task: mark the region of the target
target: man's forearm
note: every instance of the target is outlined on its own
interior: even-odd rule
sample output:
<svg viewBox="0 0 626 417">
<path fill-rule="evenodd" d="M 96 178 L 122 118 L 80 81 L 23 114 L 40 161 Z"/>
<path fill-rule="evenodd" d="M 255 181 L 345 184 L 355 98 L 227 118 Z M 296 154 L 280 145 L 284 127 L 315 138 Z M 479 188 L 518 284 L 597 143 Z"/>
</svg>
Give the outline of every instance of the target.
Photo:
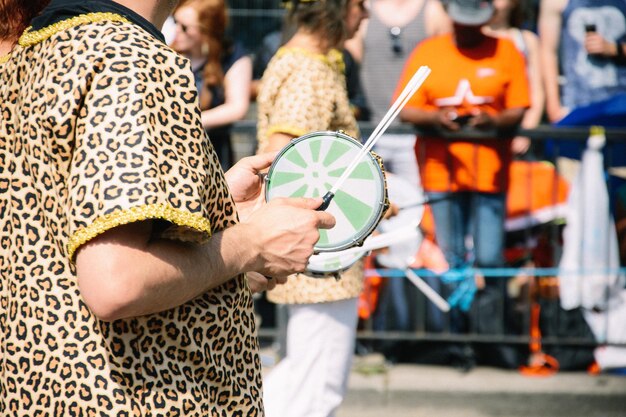
<svg viewBox="0 0 626 417">
<path fill-rule="evenodd" d="M 236 226 L 216 234 L 205 244 L 184 243 L 165 239 L 143 242 L 128 237 L 138 225 L 127 225 L 112 231 L 113 236 L 108 236 L 106 241 L 96 242 L 81 253 L 77 259 L 78 278 L 82 294 L 88 304 L 101 319 L 108 320 L 145 315 L 169 309 L 184 303 L 225 282 L 243 271 L 249 270 L 251 249 L 247 246 L 250 239 L 243 236 L 242 226 Z M 95 249 L 97 256 L 90 256 Z"/>
<path fill-rule="evenodd" d="M 245 222 L 239 223 L 213 235 L 204 245 L 152 238 L 152 222 L 144 221 L 116 227 L 89 241 L 77 251 L 76 266 L 79 288 L 86 303 L 100 319 L 109 320 L 149 314 L 178 306 L 223 283 L 242 272 L 255 271 L 270 277 L 281 277 L 297 272 L 304 271 L 315 244 L 319 239 L 319 229 L 334 228 L 335 220 L 331 214 L 315 210 L 322 202 L 321 198 L 276 198 L 254 211 Z"/>
<path fill-rule="evenodd" d="M 427 111 L 419 109 L 413 108 L 408 108 L 406 107 L 400 111 L 400 119 L 402 122 L 409 123 L 413 124 L 419 127 L 429 128 L 430 127 L 435 127 L 439 125 L 437 116 L 437 112 Z"/>
<path fill-rule="evenodd" d="M 513 128 L 519 126 L 524 116 L 525 110 L 524 108 L 512 108 L 504 110 L 494 117 L 494 126 L 498 129 L 508 129 Z"/>
</svg>

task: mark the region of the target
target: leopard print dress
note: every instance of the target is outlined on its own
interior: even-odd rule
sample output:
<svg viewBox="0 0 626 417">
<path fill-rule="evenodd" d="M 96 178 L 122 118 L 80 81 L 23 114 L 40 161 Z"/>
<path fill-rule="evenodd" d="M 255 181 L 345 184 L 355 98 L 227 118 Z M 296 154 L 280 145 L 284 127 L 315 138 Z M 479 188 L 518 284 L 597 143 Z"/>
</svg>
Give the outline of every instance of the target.
<svg viewBox="0 0 626 417">
<path fill-rule="evenodd" d="M 348 101 L 341 51 L 331 50 L 327 55 L 317 54 L 298 48 L 282 47 L 268 65 L 262 79 L 262 85 L 258 99 L 258 123 L 257 136 L 260 153 L 266 149 L 268 136 L 276 132 L 286 133 L 297 137 L 309 133 L 322 130 L 343 131 L 354 138 L 358 136 L 358 127 Z M 267 298 L 274 303 L 289 304 L 301 304 L 337 301 L 357 297 L 362 290 L 363 267 L 361 262 L 357 262 L 354 266 L 341 274 L 341 279 L 327 278 L 316 278 L 302 274 L 296 274 L 289 277 L 287 283 L 276 287 L 268 293 Z"/>
<path fill-rule="evenodd" d="M 260 366 L 251 294 L 243 274 L 181 306 L 156 314 L 111 322 L 100 321 L 83 302 L 77 283 L 73 256 L 77 249 L 94 237 L 119 225 L 153 218 L 163 225 L 161 237 L 196 242 L 207 241 L 211 234 L 237 223 L 237 214 L 215 154 L 200 124 L 197 96 L 189 62 L 123 16 L 107 13 L 80 15 L 35 32 L 25 32 L 18 45 L 0 65 L 0 241 L 0 415 L 7 416 L 257 416 L 262 415 Z"/>
</svg>

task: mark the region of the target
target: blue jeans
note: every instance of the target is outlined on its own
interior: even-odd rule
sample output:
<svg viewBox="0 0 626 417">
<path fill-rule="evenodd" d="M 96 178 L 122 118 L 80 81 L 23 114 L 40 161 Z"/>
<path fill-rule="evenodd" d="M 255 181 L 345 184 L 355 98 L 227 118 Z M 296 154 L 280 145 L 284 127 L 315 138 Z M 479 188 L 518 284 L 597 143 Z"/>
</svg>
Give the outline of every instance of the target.
<svg viewBox="0 0 626 417">
<path fill-rule="evenodd" d="M 506 211 L 504 193 L 495 194 L 472 192 L 459 192 L 453 193 L 445 192 L 427 193 L 434 218 L 436 238 L 439 246 L 451 268 L 459 268 L 465 265 L 480 267 L 501 267 L 504 262 L 504 223 Z M 469 324 L 467 314 L 454 307 L 449 314 L 449 324 L 451 333 L 463 333 L 467 331 Z M 440 281 L 436 288 L 446 299 L 457 287 L 459 283 L 445 283 Z M 435 328 L 444 328 L 445 319 L 443 313 L 434 311 L 431 325 Z M 467 236 L 472 237 L 468 242 Z"/>
<path fill-rule="evenodd" d="M 469 262 L 478 267 L 499 267 L 503 265 L 504 261 L 503 255 L 505 234 L 504 225 L 506 210 L 504 193 L 493 194 L 489 193 L 467 192 L 428 192 L 428 196 L 434 217 L 437 242 L 451 268 L 457 268 Z M 471 236 L 473 244 L 468 247 L 465 240 L 467 235 Z"/>
</svg>

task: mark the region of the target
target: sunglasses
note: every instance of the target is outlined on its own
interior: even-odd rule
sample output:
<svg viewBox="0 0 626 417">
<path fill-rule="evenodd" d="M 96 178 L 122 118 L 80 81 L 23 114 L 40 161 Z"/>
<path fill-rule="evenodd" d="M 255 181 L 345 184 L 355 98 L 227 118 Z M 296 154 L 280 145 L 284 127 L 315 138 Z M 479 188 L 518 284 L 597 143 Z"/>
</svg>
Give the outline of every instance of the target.
<svg viewBox="0 0 626 417">
<path fill-rule="evenodd" d="M 187 34 L 190 29 L 193 28 L 200 28 L 203 26 L 197 25 L 187 25 L 180 22 L 173 18 L 173 20 L 174 24 L 180 27 L 183 33 Z"/>
<path fill-rule="evenodd" d="M 395 26 L 389 29 L 389 34 L 391 41 L 391 48 L 395 55 L 402 55 L 404 51 L 401 40 L 402 28 Z"/>
</svg>

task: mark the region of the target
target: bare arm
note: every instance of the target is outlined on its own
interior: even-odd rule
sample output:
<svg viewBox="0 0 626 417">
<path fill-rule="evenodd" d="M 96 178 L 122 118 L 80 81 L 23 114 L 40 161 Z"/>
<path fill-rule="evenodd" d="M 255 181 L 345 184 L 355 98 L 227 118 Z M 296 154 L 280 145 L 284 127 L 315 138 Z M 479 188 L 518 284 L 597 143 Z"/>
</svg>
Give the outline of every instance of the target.
<svg viewBox="0 0 626 417">
<path fill-rule="evenodd" d="M 334 226 L 334 219 L 327 213 L 314 211 L 321 203 L 321 199 L 276 199 L 261 208 L 251 216 L 248 221 L 226 229 L 213 235 L 205 245 L 191 244 L 162 239 L 150 240 L 152 222 L 146 221 L 117 227 L 106 232 L 81 247 L 77 254 L 76 263 L 79 288 L 86 303 L 98 317 L 104 320 L 113 320 L 159 312 L 182 304 L 244 272 L 257 271 L 267 276 L 284 276 L 291 273 L 304 271 L 307 262 L 319 237 L 318 227 L 327 228 Z"/>
<path fill-rule="evenodd" d="M 483 126 L 487 128 L 492 127 L 499 129 L 507 129 L 519 126 L 524 116 L 526 109 L 521 107 L 512 108 L 506 109 L 502 111 L 496 115 L 491 117 L 493 121 Z M 471 118 L 468 125 L 472 126 L 472 125 L 476 126 L 476 123 L 472 123 Z"/>
<path fill-rule="evenodd" d="M 545 107 L 545 94 L 543 86 L 543 81 L 538 37 L 530 31 L 524 31 L 525 42 L 528 47 L 528 70 L 531 100 L 531 106 L 525 113 L 524 117 L 521 124 L 522 128 L 535 128 L 541 121 Z"/>
<path fill-rule="evenodd" d="M 529 129 L 537 127 L 542 120 L 545 108 L 545 95 L 541 67 L 539 47 L 539 41 L 537 35 L 529 31 L 522 31 L 528 50 L 528 74 L 530 89 L 531 106 L 526 111 L 520 125 L 522 128 Z M 524 154 L 529 150 L 531 143 L 531 139 L 523 136 L 519 136 L 514 138 L 512 145 L 512 150 L 514 154 Z"/>
<path fill-rule="evenodd" d="M 202 112 L 201 117 L 202 123 L 205 128 L 210 128 L 220 126 L 227 125 L 244 118 L 249 108 L 252 77 L 252 59 L 248 56 L 244 56 L 235 62 L 225 75 L 224 80 L 225 102 L 221 105 L 215 107 Z"/>
<path fill-rule="evenodd" d="M 246 264 L 252 261 L 243 246 L 234 243 L 234 230 L 227 230 L 212 237 L 207 245 L 186 244 L 162 239 L 150 241 L 152 222 L 148 221 L 117 227 L 106 232 L 83 246 L 77 254 L 76 263 L 79 287 L 87 304 L 97 316 L 104 320 L 112 320 L 157 312 L 179 305 L 224 282 L 247 268 Z"/>
<path fill-rule="evenodd" d="M 419 127 L 430 128 L 428 127 L 440 128 L 451 131 L 457 131 L 462 127 L 453 120 L 456 115 L 453 109 L 448 109 L 444 108 L 436 111 L 430 111 L 413 108 L 404 108 L 400 113 L 400 118 L 403 122 L 411 123 Z M 491 128 L 504 129 L 514 127 L 520 123 L 524 115 L 525 108 L 510 108 L 502 111 L 496 115 L 491 115 L 483 111 L 476 112 L 468 121 L 468 126 L 480 129 L 487 129 Z"/>
<path fill-rule="evenodd" d="M 303 271 L 319 237 L 318 228 L 328 228 L 334 226 L 334 219 L 328 213 L 314 211 L 321 203 L 321 199 L 277 199 L 261 206 L 241 223 L 213 235 L 205 245 L 194 244 L 162 239 L 152 239 L 152 221 L 140 222 L 114 228 L 83 245 L 77 253 L 76 264 L 79 287 L 87 304 L 100 319 L 111 320 L 154 313 L 177 306 L 223 283 L 242 272 L 257 271 L 278 281 L 287 274 Z M 259 199 L 261 182 L 257 173 L 271 164 L 273 154 L 264 154 L 243 159 L 228 172 L 226 177 L 237 205 Z M 259 290 L 267 281 L 257 275 L 254 289 Z"/>
<path fill-rule="evenodd" d="M 456 113 L 453 108 L 443 108 L 435 111 L 431 111 L 414 108 L 405 107 L 399 112 L 399 117 L 402 122 L 414 124 L 419 127 L 428 128 L 440 128 L 451 131 L 455 131 L 459 130 L 461 126 L 453 120 L 455 119 Z"/>
<path fill-rule="evenodd" d="M 446 12 L 441 0 L 426 0 L 425 18 L 426 32 L 428 36 L 433 36 L 452 31 L 452 23 Z"/>
<path fill-rule="evenodd" d="M 276 132 L 269 136 L 268 141 L 268 145 L 264 148 L 268 152 L 273 152 L 281 150 L 285 146 L 293 139 L 296 137 L 285 133 Z"/>
<path fill-rule="evenodd" d="M 540 37 L 540 56 L 546 96 L 546 109 L 548 116 L 551 121 L 556 121 L 562 118 L 568 110 L 562 108 L 559 93 L 559 81 L 558 52 L 562 22 L 561 13 L 564 7 L 563 0 L 542 0 L 540 6 L 540 11 L 538 24 Z"/>
</svg>

